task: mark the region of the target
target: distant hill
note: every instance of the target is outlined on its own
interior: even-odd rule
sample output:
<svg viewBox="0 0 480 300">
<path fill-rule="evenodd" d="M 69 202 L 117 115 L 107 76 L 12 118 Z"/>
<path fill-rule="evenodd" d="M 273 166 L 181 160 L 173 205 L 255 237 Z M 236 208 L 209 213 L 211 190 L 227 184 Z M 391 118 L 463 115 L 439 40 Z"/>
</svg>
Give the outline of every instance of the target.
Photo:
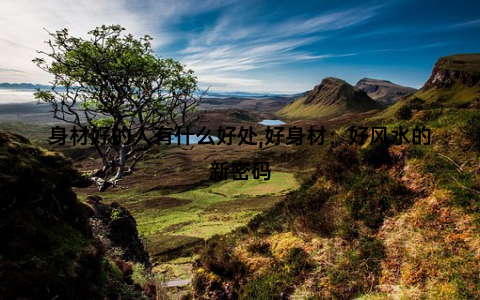
<svg viewBox="0 0 480 300">
<path fill-rule="evenodd" d="M 367 78 L 363 78 L 357 83 L 355 87 L 364 91 L 373 99 L 378 102 L 386 106 L 389 106 L 394 104 L 405 97 L 415 93 L 417 91 L 416 89 L 395 84 L 389 81 L 383 80 L 373 79 Z"/>
<path fill-rule="evenodd" d="M 51 88 L 51 87 L 47 85 L 43 85 L 28 83 L 0 83 L 0 89 L 37 89 L 35 88 L 47 89 Z"/>
<path fill-rule="evenodd" d="M 356 88 L 344 81 L 337 78 L 329 77 L 322 80 L 322 82 L 304 96 L 288 105 L 277 113 L 280 115 L 289 118 L 328 118 L 337 117 L 347 113 L 363 112 L 381 108 L 381 105 L 369 97 L 366 92 Z"/>
<path fill-rule="evenodd" d="M 205 96 L 207 98 L 262 98 L 283 97 L 289 97 L 293 95 L 288 94 L 284 94 L 264 93 L 242 92 L 220 92 L 208 91 Z"/>
<path fill-rule="evenodd" d="M 274 113 L 293 101 L 305 95 L 304 93 L 287 96 L 276 96 L 256 98 L 257 97 L 229 97 L 223 98 L 217 97 L 211 98 L 207 95 L 202 100 L 199 109 L 203 110 L 234 109 L 239 109 L 264 113 Z"/>
</svg>

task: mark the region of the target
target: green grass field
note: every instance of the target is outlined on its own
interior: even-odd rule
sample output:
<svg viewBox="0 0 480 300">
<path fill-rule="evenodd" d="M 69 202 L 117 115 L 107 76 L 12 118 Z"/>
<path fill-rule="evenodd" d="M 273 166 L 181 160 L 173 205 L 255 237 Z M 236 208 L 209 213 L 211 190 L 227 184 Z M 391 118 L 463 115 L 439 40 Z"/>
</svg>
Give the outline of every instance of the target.
<svg viewBox="0 0 480 300">
<path fill-rule="evenodd" d="M 244 181 L 236 181 L 230 180 L 216 183 L 209 187 L 196 189 L 180 193 L 165 194 L 160 190 L 141 193 L 133 189 L 114 194 L 102 194 L 105 200 L 117 201 L 131 210 L 137 220 L 139 232 L 148 239 L 158 234 L 174 234 L 190 235 L 200 238 L 207 238 L 213 235 L 227 232 L 243 224 L 257 213 L 270 206 L 282 196 L 296 188 L 298 184 L 292 173 L 273 172 L 269 181 L 251 179 Z"/>
<path fill-rule="evenodd" d="M 215 183 L 208 187 L 203 187 L 179 193 L 167 193 L 161 190 L 142 192 L 133 188 L 117 193 L 108 193 L 102 194 L 105 202 L 116 201 L 128 208 L 136 219 L 139 233 L 154 261 L 163 262 L 157 269 L 172 278 L 182 278 L 189 277 L 188 273 L 193 257 L 188 249 L 196 244 L 217 234 L 224 234 L 244 225 L 256 215 L 269 208 L 282 199 L 285 194 L 297 188 L 299 184 L 292 173 L 272 172 L 269 180 L 250 179 L 245 181 L 229 180 Z"/>
</svg>

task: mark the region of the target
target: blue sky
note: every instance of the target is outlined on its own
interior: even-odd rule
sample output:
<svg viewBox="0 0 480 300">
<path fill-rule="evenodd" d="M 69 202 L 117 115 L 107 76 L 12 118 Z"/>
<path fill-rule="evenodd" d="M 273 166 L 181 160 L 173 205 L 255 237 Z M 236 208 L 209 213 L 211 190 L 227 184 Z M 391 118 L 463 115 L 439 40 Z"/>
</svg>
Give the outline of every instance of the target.
<svg viewBox="0 0 480 300">
<path fill-rule="evenodd" d="M 36 55 L 35 50 L 44 49 L 43 41 L 49 38 L 43 28 L 52 31 L 67 27 L 72 34 L 81 35 L 101 24 L 121 24 L 137 37 L 149 33 L 153 38 L 156 55 L 175 58 L 195 71 L 201 87 L 217 91 L 238 91 L 291 93 L 309 90 L 327 76 L 339 77 L 352 84 L 364 77 L 384 79 L 397 83 L 418 88 L 428 79 L 434 63 L 439 57 L 452 54 L 480 52 L 480 1 L 474 1 L 307 1 L 294 1 L 164 0 L 129 1 L 121 0 L 83 0 L 79 1 L 53 0 L 38 1 L 18 0 L 0 2 L 0 82 L 23 82 L 48 83 L 50 77 L 30 62 Z"/>
</svg>

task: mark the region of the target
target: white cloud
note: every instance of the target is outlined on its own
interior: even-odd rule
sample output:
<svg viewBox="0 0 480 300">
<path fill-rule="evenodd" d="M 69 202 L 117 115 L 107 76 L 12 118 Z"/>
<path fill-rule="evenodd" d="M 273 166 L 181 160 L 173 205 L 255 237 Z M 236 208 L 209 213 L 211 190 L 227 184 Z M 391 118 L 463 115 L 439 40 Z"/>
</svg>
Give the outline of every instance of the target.
<svg viewBox="0 0 480 300">
<path fill-rule="evenodd" d="M 356 9 L 322 14 L 308 18 L 304 16 L 297 16 L 286 20 L 282 20 L 277 23 L 251 25 L 245 26 L 242 21 L 238 20 L 236 12 L 224 15 L 214 24 L 192 39 L 186 48 L 181 51 L 182 57 L 181 61 L 195 71 L 200 81 L 204 84 L 211 85 L 216 89 L 222 78 L 228 72 L 236 74 L 228 80 L 231 85 L 236 79 L 238 86 L 245 86 L 245 82 L 239 75 L 246 75 L 246 71 L 295 62 L 321 60 L 330 58 L 356 55 L 356 53 L 321 53 L 320 49 L 314 52 L 303 50 L 301 48 L 315 43 L 325 38 L 323 34 L 330 34 L 329 31 L 341 29 L 359 24 L 374 16 L 377 7 L 366 9 Z M 256 83 L 264 85 L 264 81 L 249 81 L 248 85 Z"/>
<path fill-rule="evenodd" d="M 35 50 L 48 50 L 48 46 L 43 43 L 50 37 L 44 28 L 51 32 L 65 28 L 69 28 L 70 35 L 86 37 L 88 31 L 100 25 L 120 24 L 130 33 L 137 37 L 147 34 L 153 37 L 153 47 L 158 49 L 172 42 L 176 37 L 176 32 L 168 30 L 174 22 L 179 22 L 182 18 L 227 5 L 232 1 L 218 1 L 208 0 L 196 2 L 184 0 L 145 1 L 109 0 L 79 0 L 75 1 L 57 0 L 45 0 L 41 1 L 29 0 L 16 0 L 12 1 L 2 0 L 0 4 L 0 54 L 0 69 L 15 69 L 24 72 L 23 76 L 9 72 L 0 72 L 0 82 L 21 82 L 47 83 L 50 79 L 49 75 L 35 66 L 30 60 L 38 56 Z"/>
<path fill-rule="evenodd" d="M 71 34 L 85 36 L 88 31 L 102 24 L 121 24 L 130 32 L 136 35 L 142 35 L 147 33 L 146 26 L 142 19 L 128 11 L 125 7 L 125 1 L 111 0 L 92 0 L 72 1 L 50 0 L 39 1 L 17 0 L 0 2 L 0 11 L 2 15 L 0 19 L 0 54 L 0 67 L 7 69 L 17 69 L 25 73 L 21 81 L 27 81 L 39 83 L 45 83 L 49 80 L 46 73 L 36 67 L 31 60 L 38 55 L 35 50 L 48 50 L 44 43 L 49 37 L 44 28 L 52 32 L 64 28 L 68 28 Z M 0 82 L 9 81 L 18 82 L 19 78 L 14 77 L 10 74 L 0 73 Z"/>
<path fill-rule="evenodd" d="M 477 20 L 472 20 L 465 22 L 460 23 L 444 27 L 442 28 L 447 29 L 458 29 L 475 27 L 480 26 L 480 19 L 475 19 Z"/>
<path fill-rule="evenodd" d="M 357 8 L 344 11 L 323 14 L 315 17 L 307 18 L 304 16 L 295 18 L 279 25 L 274 34 L 279 34 L 283 36 L 290 36 L 303 35 L 341 29 L 355 25 L 367 20 L 374 16 L 375 12 L 379 7 L 366 8 Z"/>
<path fill-rule="evenodd" d="M 38 56 L 35 50 L 48 50 L 44 43 L 49 37 L 43 28 L 53 31 L 68 27 L 72 35 L 86 37 L 86 32 L 102 24 L 120 24 L 137 37 L 149 34 L 154 38 L 154 48 L 161 49 L 188 38 L 187 44 L 176 52 L 180 61 L 194 70 L 201 84 L 205 86 L 212 85 L 214 89 L 233 88 L 265 89 L 268 83 L 265 78 L 261 79 L 253 78 L 250 71 L 289 63 L 321 60 L 330 58 L 357 55 L 353 53 L 324 53 L 320 50 L 304 50 L 309 46 L 327 37 L 332 31 L 358 25 L 374 16 L 378 7 L 368 8 L 363 7 L 341 11 L 330 12 L 308 17 L 304 15 L 291 17 L 285 20 L 279 20 L 275 23 L 265 19 L 258 22 L 249 22 L 245 16 L 251 13 L 242 3 L 232 0 L 219 1 L 215 0 L 194 1 L 188 0 L 147 0 L 134 2 L 125 0 L 81 0 L 73 2 L 64 0 L 17 0 L 0 2 L 0 12 L 3 16 L 0 20 L 0 82 L 19 82 L 48 83 L 50 76 L 35 66 L 30 60 Z M 183 21 L 214 10 L 221 14 L 212 25 L 198 32 L 199 28 L 192 28 L 190 32 L 180 31 L 179 26 Z M 198 24 L 205 25 L 203 18 Z"/>
</svg>

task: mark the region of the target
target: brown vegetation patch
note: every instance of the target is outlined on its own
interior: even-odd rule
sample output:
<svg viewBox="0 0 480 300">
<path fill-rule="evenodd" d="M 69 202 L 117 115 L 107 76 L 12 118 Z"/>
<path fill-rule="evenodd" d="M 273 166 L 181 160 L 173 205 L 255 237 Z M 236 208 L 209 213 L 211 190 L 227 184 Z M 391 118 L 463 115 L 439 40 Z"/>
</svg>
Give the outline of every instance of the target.
<svg viewBox="0 0 480 300">
<path fill-rule="evenodd" d="M 459 296 L 468 296 L 478 295 L 478 288 L 479 280 L 477 271 L 480 266 L 477 226 L 473 217 L 448 204 L 448 200 L 452 195 L 444 190 L 435 190 L 431 196 L 418 200 L 409 211 L 394 218 L 387 220 L 379 236 L 383 241 L 386 251 L 386 257 L 382 264 L 381 288 L 385 292 L 391 292 L 391 287 L 398 285 L 405 286 L 407 297 L 420 297 L 419 293 L 426 295 L 435 295 L 441 298 L 455 298 Z"/>
<path fill-rule="evenodd" d="M 243 198 L 220 203 L 213 206 L 208 207 L 204 212 L 219 212 L 223 214 L 227 214 L 249 210 L 252 211 L 257 211 L 269 208 L 276 202 L 282 199 L 284 197 L 255 197 L 251 198 Z"/>
<path fill-rule="evenodd" d="M 147 243 L 147 249 L 150 254 L 156 262 L 163 261 L 167 261 L 175 257 L 187 256 L 192 253 L 192 248 L 204 239 L 202 239 L 197 237 L 184 235 L 158 234 L 160 235 L 153 236 Z"/>
<path fill-rule="evenodd" d="M 144 209 L 168 209 L 177 207 L 185 205 L 190 203 L 193 201 L 186 199 L 182 199 L 170 197 L 159 197 L 161 198 L 156 198 L 144 200 L 128 205 L 132 210 L 139 211 L 143 208 Z"/>
</svg>

